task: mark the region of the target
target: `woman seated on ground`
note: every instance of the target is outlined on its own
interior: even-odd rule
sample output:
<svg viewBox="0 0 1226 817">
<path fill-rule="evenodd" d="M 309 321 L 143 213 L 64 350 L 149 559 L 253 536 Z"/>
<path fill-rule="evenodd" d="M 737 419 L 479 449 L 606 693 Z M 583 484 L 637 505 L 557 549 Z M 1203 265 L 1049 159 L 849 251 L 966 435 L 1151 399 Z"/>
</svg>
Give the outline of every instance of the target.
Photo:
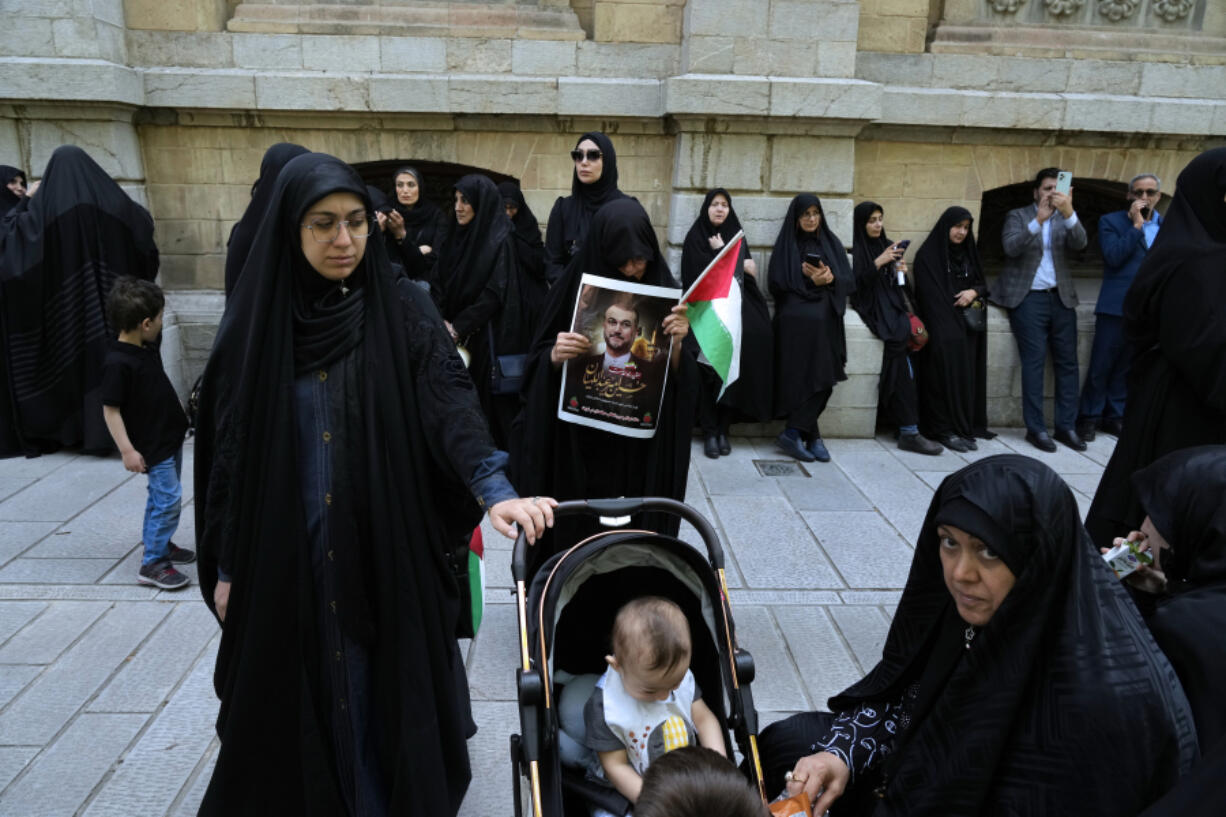
<svg viewBox="0 0 1226 817">
<path fill-rule="evenodd" d="M 990 439 L 996 435 L 986 429 L 986 331 L 972 330 L 965 314 L 982 309 L 987 290 L 973 234 L 973 219 L 970 212 L 961 207 L 950 207 L 944 212 L 916 255 L 914 272 L 916 307 L 929 333 L 929 342 L 919 356 L 918 394 L 920 399 L 920 427 L 923 434 L 954 451 L 978 450 L 975 438 Z"/>
<path fill-rule="evenodd" d="M 771 418 L 773 397 L 772 370 L 773 340 L 768 306 L 757 284 L 757 269 L 746 240 L 740 248 L 735 278 L 741 293 L 741 351 L 738 377 L 721 396 L 723 382 L 700 350 L 692 335 L 687 337 L 687 345 L 698 358 L 701 386 L 698 396 L 698 421 L 704 437 L 704 454 L 712 459 L 732 453 L 728 435 L 731 422 L 739 418 L 752 422 L 768 422 Z M 730 194 L 721 187 L 707 193 L 697 218 L 686 235 L 681 259 L 682 287 L 688 290 L 721 250 L 742 228 L 732 207 Z"/>
<path fill-rule="evenodd" d="M 1226 446 L 1201 446 L 1172 452 L 1134 475 L 1133 482 L 1146 515 L 1139 529 L 1127 538 L 1144 542 L 1154 557 L 1154 568 L 1144 568 L 1127 577 L 1130 584 L 1142 593 L 1134 595 L 1156 641 L 1173 664 L 1191 703 L 1201 750 L 1207 753 L 1215 744 L 1226 741 L 1226 701 L 1220 691 L 1226 672 L 1226 453 Z"/>
<path fill-rule="evenodd" d="M 853 214 L 853 270 L 856 281 L 856 290 L 852 297 L 852 304 L 866 325 L 884 343 L 879 384 L 878 412 L 897 427 L 900 449 L 928 455 L 939 455 L 943 448 L 919 433 L 915 376 L 907 345 L 911 335 L 910 311 L 906 291 L 906 263 L 902 256 L 905 246 L 890 241 L 884 231 L 883 208 L 875 202 L 865 201 L 855 207 Z"/>
<path fill-rule="evenodd" d="M 936 493 L 922 527 L 910 575 L 892 623 L 880 662 L 865 678 L 829 701 L 833 713 L 802 713 L 768 727 L 760 737 L 768 793 L 805 790 L 816 803 L 815 813 L 930 815 L 1134 815 L 1167 791 L 1193 764 L 1198 749 L 1189 706 L 1174 671 L 1144 627 L 1135 608 L 1086 535 L 1071 491 L 1048 466 L 1019 455 L 998 455 L 976 462 L 946 478 Z"/>
</svg>

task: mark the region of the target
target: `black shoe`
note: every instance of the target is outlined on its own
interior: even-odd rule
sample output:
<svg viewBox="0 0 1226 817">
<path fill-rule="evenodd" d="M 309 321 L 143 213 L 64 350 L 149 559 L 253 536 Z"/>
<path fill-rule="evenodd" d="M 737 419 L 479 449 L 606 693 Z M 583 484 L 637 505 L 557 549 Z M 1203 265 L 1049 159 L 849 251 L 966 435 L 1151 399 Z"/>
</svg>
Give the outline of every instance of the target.
<svg viewBox="0 0 1226 817">
<path fill-rule="evenodd" d="M 1122 435 L 1123 425 L 1121 418 L 1107 418 L 1102 421 L 1100 427 L 1102 431 L 1106 434 L 1112 435 L 1118 439 Z"/>
<path fill-rule="evenodd" d="M 794 431 L 791 435 L 786 430 L 776 438 L 777 447 L 784 453 L 802 462 L 813 462 L 815 458 L 806 447 L 803 442 Z"/>
<path fill-rule="evenodd" d="M 969 451 L 969 449 L 961 438 L 953 435 L 948 435 L 938 438 L 938 442 L 953 451 L 963 453 Z"/>
<path fill-rule="evenodd" d="M 168 558 L 174 564 L 186 564 L 196 561 L 196 553 L 189 549 L 179 547 L 174 543 L 170 541 L 168 551 Z"/>
<path fill-rule="evenodd" d="M 1025 436 L 1026 441 L 1044 452 L 1053 453 L 1057 450 L 1057 446 L 1049 434 L 1045 431 L 1038 432 L 1028 431 Z"/>
<path fill-rule="evenodd" d="M 1054 436 L 1055 440 L 1059 441 L 1074 450 L 1079 452 L 1087 450 L 1087 444 L 1078 436 L 1077 432 L 1071 429 L 1064 430 L 1057 430 Z"/>
<path fill-rule="evenodd" d="M 722 455 L 729 455 L 732 450 L 731 446 L 726 434 L 722 433 L 717 436 L 718 451 Z"/>
<path fill-rule="evenodd" d="M 177 590 L 186 587 L 190 584 L 190 578 L 175 569 L 167 559 L 147 565 L 142 565 L 138 572 L 137 580 L 140 584 L 151 585 L 168 590 Z"/>
<path fill-rule="evenodd" d="M 941 445 L 917 433 L 912 435 L 901 435 L 898 444 L 898 449 L 925 455 L 940 455 L 943 450 Z"/>
<path fill-rule="evenodd" d="M 817 436 L 810 441 L 807 448 L 814 460 L 825 463 L 830 462 L 831 457 L 821 437 Z"/>
<path fill-rule="evenodd" d="M 970 451 L 977 451 L 978 447 L 976 441 L 971 437 L 961 437 L 962 441 Z"/>
<path fill-rule="evenodd" d="M 1080 439 L 1086 442 L 1093 441 L 1096 435 L 1095 426 L 1095 421 L 1091 420 L 1083 420 L 1077 422 L 1075 432 Z"/>
<path fill-rule="evenodd" d="M 709 436 L 711 435 L 705 437 L 704 444 L 704 452 L 707 457 L 713 459 L 718 459 L 720 455 L 719 447 L 715 436 Z"/>
</svg>

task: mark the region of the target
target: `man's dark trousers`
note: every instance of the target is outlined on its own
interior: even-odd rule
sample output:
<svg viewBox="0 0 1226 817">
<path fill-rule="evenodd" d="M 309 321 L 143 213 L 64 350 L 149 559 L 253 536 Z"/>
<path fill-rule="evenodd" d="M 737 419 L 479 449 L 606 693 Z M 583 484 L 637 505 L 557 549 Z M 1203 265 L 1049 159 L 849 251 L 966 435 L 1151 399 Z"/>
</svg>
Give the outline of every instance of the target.
<svg viewBox="0 0 1226 817">
<path fill-rule="evenodd" d="M 1077 336 L 1076 310 L 1063 305 L 1056 289 L 1032 290 L 1010 314 L 1011 327 L 1018 344 L 1022 370 L 1023 416 L 1027 430 L 1035 433 L 1047 431 L 1043 405 L 1045 363 L 1049 348 L 1053 359 L 1055 379 L 1055 426 L 1057 430 L 1074 430 L 1077 413 L 1078 387 Z"/>
<path fill-rule="evenodd" d="M 1127 394 L 1127 378 L 1131 364 L 1131 353 L 1127 348 L 1123 330 L 1123 317 L 1098 313 L 1089 369 L 1082 390 L 1078 418 L 1079 422 L 1097 423 L 1104 419 L 1113 419 L 1122 421 Z"/>
</svg>

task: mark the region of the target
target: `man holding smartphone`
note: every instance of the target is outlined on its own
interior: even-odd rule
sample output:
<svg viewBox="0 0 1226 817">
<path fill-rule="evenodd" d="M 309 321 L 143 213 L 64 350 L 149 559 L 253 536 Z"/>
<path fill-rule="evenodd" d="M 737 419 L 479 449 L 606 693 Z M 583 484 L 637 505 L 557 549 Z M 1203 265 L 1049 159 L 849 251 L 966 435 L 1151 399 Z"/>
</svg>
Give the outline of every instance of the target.
<svg viewBox="0 0 1226 817">
<path fill-rule="evenodd" d="M 1002 243 L 1007 259 L 993 292 L 992 300 L 1007 309 L 1021 359 L 1023 410 L 1027 441 L 1044 452 L 1057 450 L 1045 421 L 1043 399 L 1044 373 L 1048 348 L 1055 368 L 1055 439 L 1080 452 L 1087 447 L 1076 432 L 1078 381 L 1076 307 L 1078 302 L 1065 252 L 1085 249 L 1088 237 L 1074 210 L 1070 176 L 1053 167 L 1038 171 L 1033 183 L 1034 203 L 1008 212 L 1002 232 Z M 1067 190 L 1061 190 L 1058 181 L 1063 174 Z"/>
<path fill-rule="evenodd" d="M 1082 388 L 1077 427 L 1078 435 L 1085 440 L 1092 440 L 1099 429 L 1118 438 L 1121 431 L 1127 391 L 1126 383 L 1132 357 L 1123 334 L 1123 304 L 1125 295 L 1156 237 L 1161 224 L 1161 216 L 1155 209 L 1160 197 L 1160 180 L 1154 174 L 1141 174 L 1131 180 L 1127 197 L 1128 209 L 1105 214 L 1099 220 L 1099 240 L 1104 260 L 1103 280 L 1095 307 L 1096 323 L 1088 374 Z"/>
</svg>

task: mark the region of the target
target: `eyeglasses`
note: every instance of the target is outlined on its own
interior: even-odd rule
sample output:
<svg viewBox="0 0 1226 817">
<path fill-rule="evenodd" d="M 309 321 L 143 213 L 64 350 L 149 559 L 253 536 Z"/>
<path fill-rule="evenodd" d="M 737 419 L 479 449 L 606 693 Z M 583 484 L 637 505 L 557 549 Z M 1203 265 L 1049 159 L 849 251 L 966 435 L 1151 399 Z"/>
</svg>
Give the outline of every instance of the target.
<svg viewBox="0 0 1226 817">
<path fill-rule="evenodd" d="M 341 225 L 345 226 L 351 238 L 360 239 L 368 237 L 371 232 L 372 219 L 366 213 L 347 220 L 335 220 L 328 218 L 316 219 L 301 226 L 311 231 L 314 240 L 318 243 L 332 243 L 339 237 Z"/>
<path fill-rule="evenodd" d="M 585 158 L 590 162 L 595 162 L 601 160 L 603 155 L 602 151 L 594 149 L 590 149 L 586 151 L 576 149 L 571 151 L 570 155 L 575 162 L 579 162 Z"/>
<path fill-rule="evenodd" d="M 1151 197 L 1159 195 L 1159 191 L 1156 189 L 1139 189 L 1131 191 L 1132 195 L 1140 197 L 1141 196 Z"/>
</svg>

